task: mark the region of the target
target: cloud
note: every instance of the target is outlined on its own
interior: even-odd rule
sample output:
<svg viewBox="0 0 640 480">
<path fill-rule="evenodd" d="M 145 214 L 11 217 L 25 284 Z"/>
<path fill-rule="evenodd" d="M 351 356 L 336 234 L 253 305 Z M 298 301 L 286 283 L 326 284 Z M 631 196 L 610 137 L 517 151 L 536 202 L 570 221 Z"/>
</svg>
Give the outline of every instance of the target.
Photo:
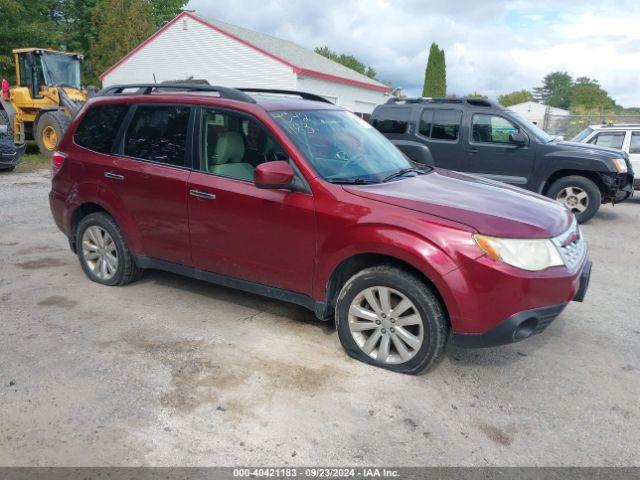
<svg viewBox="0 0 640 480">
<path fill-rule="evenodd" d="M 187 7 L 200 14 L 291 40 L 308 48 L 325 45 L 336 51 L 352 54 L 375 68 L 380 79 L 389 80 L 414 96 L 421 92 L 429 46 L 433 40 L 446 50 L 448 92 L 462 95 L 476 91 L 495 97 L 501 93 L 538 86 L 546 73 L 564 69 L 574 76 L 588 76 L 596 79 L 623 106 L 640 106 L 640 28 L 640 2 L 633 0 L 610 2 L 602 0 L 566 0 L 560 4 L 552 0 L 478 1 L 435 2 L 420 0 L 325 0 L 321 2 L 293 2 L 286 0 L 229 0 L 222 2 L 191 0 Z"/>
</svg>

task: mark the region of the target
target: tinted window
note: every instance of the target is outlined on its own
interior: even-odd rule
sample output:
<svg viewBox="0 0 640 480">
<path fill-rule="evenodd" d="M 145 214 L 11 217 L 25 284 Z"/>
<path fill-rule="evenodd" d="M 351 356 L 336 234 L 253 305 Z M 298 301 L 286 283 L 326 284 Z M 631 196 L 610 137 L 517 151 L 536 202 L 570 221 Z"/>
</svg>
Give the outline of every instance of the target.
<svg viewBox="0 0 640 480">
<path fill-rule="evenodd" d="M 278 160 L 288 160 L 288 156 L 284 149 L 258 121 L 248 117 L 214 109 L 208 109 L 203 111 L 201 146 L 202 144 L 201 170 L 219 175 L 252 182 L 255 167 L 262 163 Z"/>
<path fill-rule="evenodd" d="M 431 139 L 456 141 L 458 138 L 462 112 L 454 110 L 441 110 L 425 109 L 421 115 L 419 129 L 420 134 Z"/>
<path fill-rule="evenodd" d="M 618 149 L 622 149 L 626 132 L 607 132 L 605 133 L 600 133 L 590 140 L 588 143 L 606 147 Z"/>
<path fill-rule="evenodd" d="M 75 142 L 81 146 L 102 153 L 109 153 L 111 149 L 119 128 L 130 105 L 122 104 L 92 107 L 87 113 L 76 131 L 74 137 Z"/>
<path fill-rule="evenodd" d="M 186 142 L 190 108 L 181 106 L 140 106 L 136 111 L 127 131 L 125 138 L 124 155 L 176 166 L 184 166 L 185 160 Z"/>
<path fill-rule="evenodd" d="M 391 134 L 402 134 L 406 133 L 408 128 L 411 110 L 410 107 L 389 107 L 385 108 L 383 107 L 378 110 L 372 124 L 376 129 L 382 133 Z"/>
<path fill-rule="evenodd" d="M 640 132 L 632 132 L 630 147 L 629 153 L 636 154 L 640 153 Z"/>
<path fill-rule="evenodd" d="M 477 114 L 473 116 L 472 127 L 472 138 L 474 142 L 496 143 L 509 144 L 509 135 L 519 131 L 519 128 L 505 118 L 500 116 L 484 114 Z"/>
</svg>

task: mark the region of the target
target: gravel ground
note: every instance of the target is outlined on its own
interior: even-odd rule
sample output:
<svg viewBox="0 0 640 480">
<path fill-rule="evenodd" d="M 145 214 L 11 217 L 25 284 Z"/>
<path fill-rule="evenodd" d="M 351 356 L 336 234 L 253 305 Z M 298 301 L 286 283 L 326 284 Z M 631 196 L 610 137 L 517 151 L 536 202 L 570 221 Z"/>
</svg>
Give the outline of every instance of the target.
<svg viewBox="0 0 640 480">
<path fill-rule="evenodd" d="M 393 465 L 397 466 L 576 465 L 585 466 L 640 465 L 640 290 L 635 279 L 640 268 L 640 200 L 636 199 L 615 207 L 607 206 L 583 230 L 589 242 L 595 271 L 585 304 L 571 304 L 543 334 L 512 346 L 474 351 L 452 348 L 436 370 L 417 377 L 395 374 L 358 363 L 344 355 L 332 326 L 315 322 L 312 314 L 299 307 L 160 272 L 147 272 L 142 280 L 127 287 L 107 288 L 88 281 L 51 218 L 47 198 L 49 187 L 47 172 L 0 174 L 0 465 L 104 466 L 109 465 Z"/>
</svg>

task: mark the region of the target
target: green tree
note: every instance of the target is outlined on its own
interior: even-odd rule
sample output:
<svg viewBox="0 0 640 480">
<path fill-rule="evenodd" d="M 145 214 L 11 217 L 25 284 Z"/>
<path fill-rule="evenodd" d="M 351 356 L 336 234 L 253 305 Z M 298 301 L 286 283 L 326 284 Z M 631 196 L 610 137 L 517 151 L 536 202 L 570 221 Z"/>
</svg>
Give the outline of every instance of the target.
<svg viewBox="0 0 640 480">
<path fill-rule="evenodd" d="M 586 77 L 579 77 L 573 86 L 570 98 L 570 105 L 572 110 L 582 112 L 587 112 L 595 110 L 602 112 L 606 110 L 613 110 L 616 106 L 615 101 L 611 98 L 605 90 L 601 88 L 597 80 Z"/>
<path fill-rule="evenodd" d="M 519 104 L 534 100 L 534 96 L 529 90 L 523 89 L 524 90 L 515 91 L 505 94 L 498 96 L 498 102 L 502 105 L 506 107 Z"/>
<path fill-rule="evenodd" d="M 62 37 L 58 27 L 58 20 L 60 16 L 59 2 L 54 0 L 0 0 L 0 78 L 6 78 L 13 84 L 15 80 L 15 65 L 12 49 L 30 47 L 48 47 L 59 48 Z"/>
<path fill-rule="evenodd" d="M 573 78 L 566 72 L 553 72 L 544 77 L 542 86 L 534 89 L 534 95 L 535 99 L 546 105 L 564 109 L 569 109 L 571 101 L 571 94 L 573 86 Z"/>
<path fill-rule="evenodd" d="M 326 46 L 316 47 L 315 50 L 316 53 L 325 57 L 355 71 L 375 80 L 377 76 L 376 70 L 360 61 L 354 55 L 340 54 L 333 51 Z"/>
<path fill-rule="evenodd" d="M 151 10 L 156 28 L 159 28 L 171 20 L 180 13 L 182 9 L 187 2 L 186 0 L 150 0 Z"/>
<path fill-rule="evenodd" d="M 155 25 L 150 3 L 146 0 L 99 0 L 93 11 L 92 19 L 96 29 L 95 37 L 91 44 L 90 57 L 96 73 L 102 73 L 152 34 L 155 29 Z"/>
<path fill-rule="evenodd" d="M 478 99 L 482 99 L 487 100 L 488 98 L 489 97 L 485 95 L 474 91 L 474 92 L 469 94 L 465 96 L 465 98 Z"/>
<path fill-rule="evenodd" d="M 441 50 L 436 43 L 432 43 L 430 49 L 428 60 L 425 73 L 425 80 L 423 88 L 423 97 L 442 97 L 446 96 L 446 63 L 444 50 Z"/>
</svg>

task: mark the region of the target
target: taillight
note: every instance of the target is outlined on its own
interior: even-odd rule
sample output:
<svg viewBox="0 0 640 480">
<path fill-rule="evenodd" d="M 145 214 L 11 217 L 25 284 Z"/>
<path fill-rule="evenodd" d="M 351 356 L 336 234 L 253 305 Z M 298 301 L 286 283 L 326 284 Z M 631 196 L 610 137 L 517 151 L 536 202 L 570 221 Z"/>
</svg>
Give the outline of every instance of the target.
<svg viewBox="0 0 640 480">
<path fill-rule="evenodd" d="M 9 88 L 9 83 L 7 79 L 3 79 L 1 85 L 2 98 L 5 100 L 8 100 L 10 95 Z"/>
<path fill-rule="evenodd" d="M 52 178 L 60 171 L 67 156 L 67 155 L 61 152 L 57 151 L 53 153 L 51 166 L 52 174 Z"/>
</svg>

